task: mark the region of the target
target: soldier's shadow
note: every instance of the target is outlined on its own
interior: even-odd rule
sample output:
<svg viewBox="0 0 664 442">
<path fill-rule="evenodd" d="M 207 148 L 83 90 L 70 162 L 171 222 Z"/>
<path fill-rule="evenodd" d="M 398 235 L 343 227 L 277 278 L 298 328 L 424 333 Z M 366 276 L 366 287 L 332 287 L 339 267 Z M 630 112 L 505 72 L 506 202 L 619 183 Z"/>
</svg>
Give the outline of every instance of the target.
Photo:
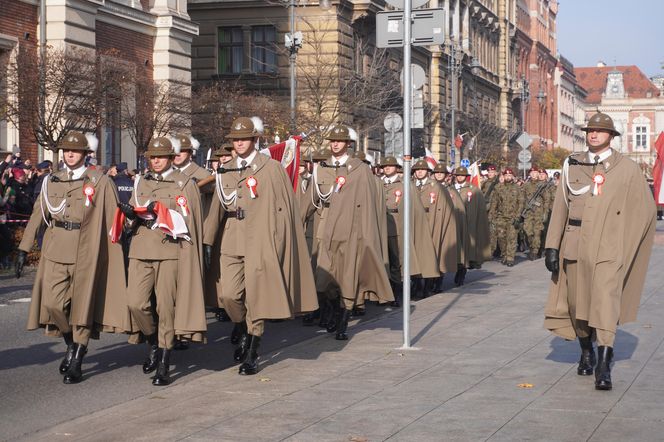
<svg viewBox="0 0 664 442">
<path fill-rule="evenodd" d="M 45 365 L 62 358 L 62 354 L 57 352 L 58 348 L 53 348 L 60 345 L 64 351 L 64 345 L 61 345 L 61 342 L 53 341 L 51 342 L 45 342 L 31 345 L 27 347 L 9 349 L 0 351 L 0 371 L 32 365 Z"/>
<path fill-rule="evenodd" d="M 578 340 L 572 341 L 567 341 L 560 337 L 556 337 L 549 342 L 551 350 L 546 359 L 557 362 L 570 363 L 578 362 L 580 355 L 580 348 Z M 618 328 L 616 336 L 615 348 L 613 360 L 615 361 L 626 360 L 630 360 L 638 344 L 638 337 Z"/>
</svg>

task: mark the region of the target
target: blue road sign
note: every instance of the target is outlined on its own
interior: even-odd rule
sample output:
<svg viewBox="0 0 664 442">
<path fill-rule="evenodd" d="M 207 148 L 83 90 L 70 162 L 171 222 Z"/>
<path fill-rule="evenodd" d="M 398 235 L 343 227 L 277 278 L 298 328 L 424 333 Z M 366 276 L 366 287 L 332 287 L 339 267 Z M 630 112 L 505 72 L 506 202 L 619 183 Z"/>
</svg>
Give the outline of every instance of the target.
<svg viewBox="0 0 664 442">
<path fill-rule="evenodd" d="M 467 167 L 466 168 L 470 166 L 470 162 L 469 159 L 463 159 L 460 161 L 460 165 L 463 167 Z"/>
</svg>

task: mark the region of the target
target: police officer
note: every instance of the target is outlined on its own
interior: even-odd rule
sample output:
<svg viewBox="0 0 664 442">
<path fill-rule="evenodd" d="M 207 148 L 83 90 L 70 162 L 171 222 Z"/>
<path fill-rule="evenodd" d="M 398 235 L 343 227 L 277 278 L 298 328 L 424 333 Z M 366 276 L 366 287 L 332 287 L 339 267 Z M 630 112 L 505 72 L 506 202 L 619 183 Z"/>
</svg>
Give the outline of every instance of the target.
<svg viewBox="0 0 664 442">
<path fill-rule="evenodd" d="M 133 194 L 129 204 L 120 205 L 134 232 L 129 252 L 128 283 L 128 303 L 134 329 L 146 337 L 149 347 L 148 357 L 143 365 L 143 372 L 147 374 L 157 370 L 152 383 L 159 386 L 170 384 L 170 354 L 176 339 L 198 342 L 205 342 L 206 324 L 203 294 L 202 265 L 202 211 L 198 187 L 191 178 L 173 167 L 173 160 L 178 153 L 177 142 L 165 137 L 158 137 L 151 141 L 146 153 L 150 170 L 145 176 L 136 180 Z M 157 314 L 156 322 L 153 313 Z"/>
<path fill-rule="evenodd" d="M 78 383 L 82 378 L 82 363 L 90 338 L 98 338 L 99 331 L 123 332 L 130 329 L 125 301 L 125 275 L 121 247 L 117 244 L 112 244 L 108 235 L 118 201 L 115 186 L 102 172 L 85 166 L 86 153 L 97 150 L 97 139 L 73 130 L 63 138 L 58 147 L 63 157 L 64 167 L 55 173 L 45 176 L 40 194 L 20 244 L 16 267 L 17 277 L 20 277 L 27 253 L 31 250 L 38 231 L 45 227 L 40 263 L 33 289 L 27 329 L 43 328 L 48 336 L 63 336 L 68 349 L 59 368 L 65 384 Z"/>
</svg>

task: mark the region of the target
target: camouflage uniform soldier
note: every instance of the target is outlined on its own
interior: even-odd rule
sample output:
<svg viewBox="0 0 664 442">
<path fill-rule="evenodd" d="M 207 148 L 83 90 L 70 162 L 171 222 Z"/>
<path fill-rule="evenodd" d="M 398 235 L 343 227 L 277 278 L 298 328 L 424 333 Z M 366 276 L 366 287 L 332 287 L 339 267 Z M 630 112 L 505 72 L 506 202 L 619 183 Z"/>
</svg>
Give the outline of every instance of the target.
<svg viewBox="0 0 664 442">
<path fill-rule="evenodd" d="M 490 211 L 492 194 L 494 193 L 499 183 L 499 179 L 496 167 L 495 165 L 489 165 L 487 168 L 488 179 L 481 184 L 481 189 L 484 194 L 484 196 L 488 214 L 489 226 L 489 232 L 490 236 L 489 241 L 489 246 L 492 254 L 497 250 L 497 240 L 495 224 L 493 220 L 495 219 L 495 214 Z"/>
<path fill-rule="evenodd" d="M 523 207 L 523 193 L 514 180 L 513 171 L 508 168 L 503 171 L 504 183 L 496 187 L 491 203 L 491 212 L 495 214 L 496 232 L 502 256 L 502 263 L 510 267 L 514 265 L 514 258 L 516 253 L 519 217 Z"/>
<path fill-rule="evenodd" d="M 539 182 L 539 170 L 533 166 L 529 172 L 531 179 L 523 186 L 525 210 L 523 221 L 523 229 L 526 236 L 529 248 L 528 257 L 531 261 L 536 259 L 540 248 L 542 233 L 544 229 L 544 222 L 548 209 L 548 196 L 546 192 L 546 183 Z"/>
</svg>

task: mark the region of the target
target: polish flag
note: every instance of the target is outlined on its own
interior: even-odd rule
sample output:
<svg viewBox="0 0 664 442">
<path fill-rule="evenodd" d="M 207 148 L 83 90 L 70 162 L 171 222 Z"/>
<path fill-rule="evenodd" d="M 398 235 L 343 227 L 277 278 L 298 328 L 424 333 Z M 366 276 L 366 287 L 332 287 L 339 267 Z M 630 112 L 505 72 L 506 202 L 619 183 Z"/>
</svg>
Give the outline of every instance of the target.
<svg viewBox="0 0 664 442">
<path fill-rule="evenodd" d="M 655 201 L 659 205 L 664 205 L 664 181 L 663 177 L 664 173 L 664 131 L 659 133 L 659 135 L 655 143 L 655 147 L 657 152 L 657 156 L 655 164 L 653 168 L 653 180 Z"/>
<path fill-rule="evenodd" d="M 437 163 L 431 151 L 427 148 L 425 148 L 425 158 L 424 158 L 427 163 L 429 167 L 429 169 L 433 170 L 436 167 Z"/>
<path fill-rule="evenodd" d="M 285 141 L 272 145 L 266 149 L 262 149 L 260 153 L 264 154 L 281 163 L 290 179 L 293 186 L 294 191 L 297 191 L 299 173 L 300 159 L 300 146 L 302 137 L 298 136 L 294 136 Z"/>
<path fill-rule="evenodd" d="M 458 134 L 455 139 L 454 144 L 457 149 L 461 148 L 463 144 L 463 134 Z"/>
<path fill-rule="evenodd" d="M 480 178 L 481 174 L 479 163 L 479 161 L 477 161 L 473 163 L 468 167 L 468 171 L 470 175 L 470 184 L 478 188 L 480 188 L 481 184 Z"/>
</svg>

